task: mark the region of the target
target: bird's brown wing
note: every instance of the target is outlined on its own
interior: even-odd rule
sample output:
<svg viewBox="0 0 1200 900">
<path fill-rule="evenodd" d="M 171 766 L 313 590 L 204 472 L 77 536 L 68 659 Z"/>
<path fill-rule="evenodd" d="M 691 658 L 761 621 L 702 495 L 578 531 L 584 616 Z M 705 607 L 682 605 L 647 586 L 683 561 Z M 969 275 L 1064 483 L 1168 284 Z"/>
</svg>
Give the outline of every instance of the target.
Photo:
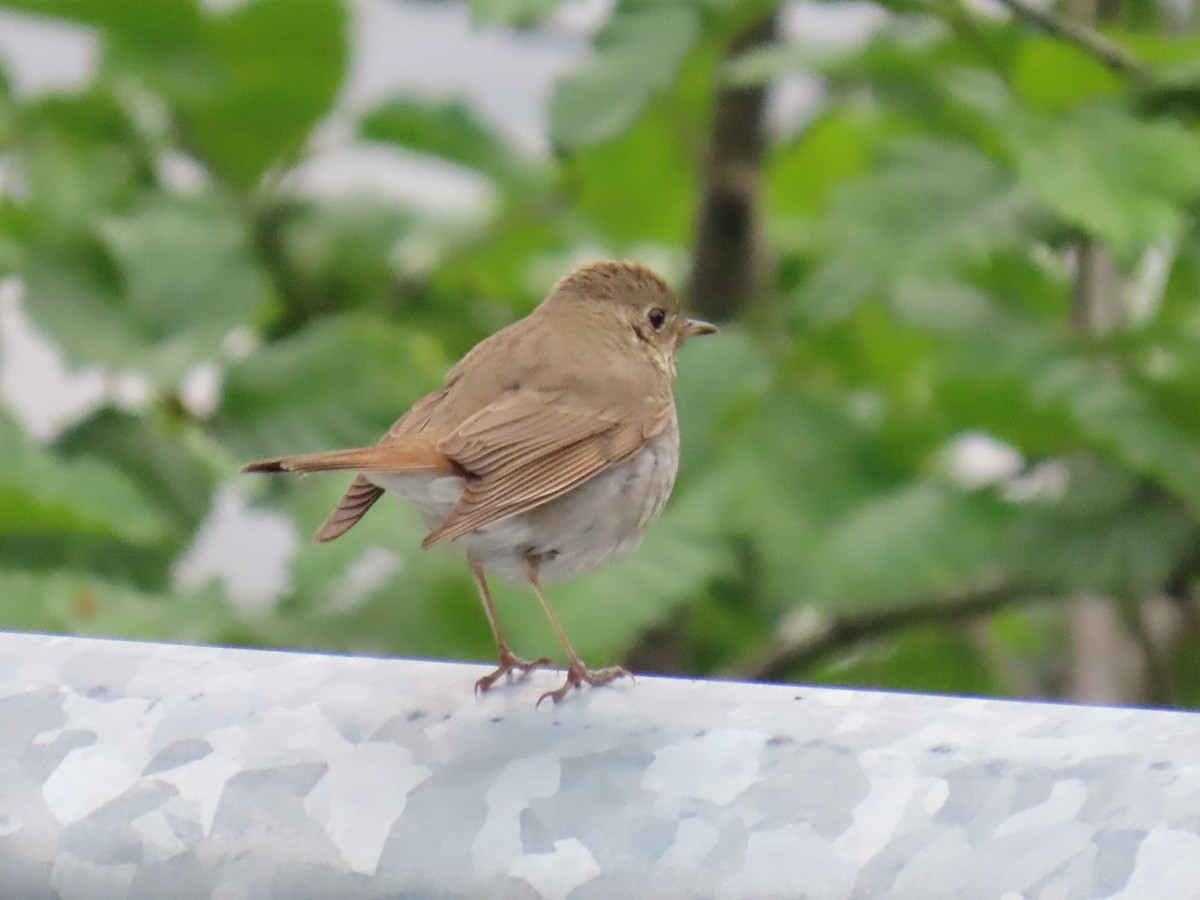
<svg viewBox="0 0 1200 900">
<path fill-rule="evenodd" d="M 358 475 L 342 496 L 337 506 L 315 534 L 313 540 L 319 543 L 331 541 L 342 535 L 357 523 L 383 494 L 384 490 L 374 485 L 362 475 Z"/>
<path fill-rule="evenodd" d="M 484 408 L 439 442 L 438 450 L 468 473 L 463 494 L 451 514 L 423 541 L 423 547 L 452 540 L 478 528 L 528 510 L 552 500 L 634 453 L 645 440 L 661 432 L 670 422 L 673 408 L 669 395 L 659 400 L 641 396 L 626 409 L 599 411 L 566 408 L 556 397 L 515 392 Z"/>
</svg>

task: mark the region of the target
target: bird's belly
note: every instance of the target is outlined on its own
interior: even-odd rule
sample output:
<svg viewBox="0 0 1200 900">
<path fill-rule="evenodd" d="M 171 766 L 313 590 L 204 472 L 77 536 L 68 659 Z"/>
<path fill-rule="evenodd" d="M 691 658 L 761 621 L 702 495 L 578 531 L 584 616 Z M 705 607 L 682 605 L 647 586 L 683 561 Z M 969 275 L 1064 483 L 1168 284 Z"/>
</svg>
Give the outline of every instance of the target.
<svg viewBox="0 0 1200 900">
<path fill-rule="evenodd" d="M 523 583 L 526 560 L 536 560 L 542 582 L 562 581 L 629 556 L 637 547 L 647 527 L 659 516 L 673 486 L 678 463 L 678 431 L 672 428 L 648 442 L 630 458 L 602 472 L 562 496 L 533 509 L 490 524 L 458 538 L 453 545 L 470 552 L 490 574 Z M 457 503 L 464 485 L 459 477 L 407 472 L 401 475 L 370 475 L 371 482 L 413 504 L 431 530 L 441 523 Z"/>
<path fill-rule="evenodd" d="M 659 516 L 673 487 L 678 461 L 678 432 L 672 432 L 651 440 L 628 459 L 604 471 L 560 497 L 534 509 L 482 528 L 460 539 L 489 570 L 501 577 L 523 582 L 525 559 L 537 559 L 541 582 L 563 581 L 629 556 L 636 549 L 647 527 Z"/>
<path fill-rule="evenodd" d="M 363 473 L 372 483 L 410 503 L 418 512 L 431 531 L 448 516 L 458 502 L 463 489 L 463 480 L 457 476 L 418 472 L 388 475 L 375 473 Z"/>
</svg>

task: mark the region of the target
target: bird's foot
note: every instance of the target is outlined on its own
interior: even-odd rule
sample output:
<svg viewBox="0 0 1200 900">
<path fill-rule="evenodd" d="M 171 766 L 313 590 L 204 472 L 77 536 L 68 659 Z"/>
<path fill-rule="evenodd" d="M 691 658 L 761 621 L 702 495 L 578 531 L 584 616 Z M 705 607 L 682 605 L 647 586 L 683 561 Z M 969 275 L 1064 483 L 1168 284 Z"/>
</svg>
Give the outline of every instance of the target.
<svg viewBox="0 0 1200 900">
<path fill-rule="evenodd" d="M 531 661 L 523 659 L 512 654 L 506 646 L 501 646 L 499 656 L 499 666 L 491 673 L 477 680 L 475 684 L 476 694 L 487 691 L 501 678 L 507 676 L 511 680 L 514 671 L 519 671 L 522 676 L 538 668 L 555 665 L 550 658 L 544 657 Z"/>
<path fill-rule="evenodd" d="M 600 686 L 605 685 L 619 678 L 628 677 L 632 678 L 631 674 L 621 666 L 612 666 L 594 670 L 589 669 L 580 662 L 576 661 L 569 667 L 566 680 L 562 686 L 556 690 L 543 693 L 535 705 L 539 707 L 543 701 L 550 699 L 557 703 L 563 700 L 569 691 L 586 683 L 592 686 Z"/>
</svg>

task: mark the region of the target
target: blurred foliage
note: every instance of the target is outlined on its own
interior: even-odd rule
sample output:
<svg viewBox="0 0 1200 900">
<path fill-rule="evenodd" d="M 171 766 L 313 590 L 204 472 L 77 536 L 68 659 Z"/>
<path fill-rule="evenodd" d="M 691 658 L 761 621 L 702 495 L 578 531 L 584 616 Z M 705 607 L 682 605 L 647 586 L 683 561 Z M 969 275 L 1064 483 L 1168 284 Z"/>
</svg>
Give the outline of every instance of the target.
<svg viewBox="0 0 1200 900">
<path fill-rule="evenodd" d="M 633 559 L 551 591 L 577 649 L 595 663 L 631 655 L 649 668 L 749 673 L 809 620 L 880 612 L 1006 584 L 1013 604 L 970 626 L 923 621 L 832 652 L 787 674 L 833 682 L 952 691 L 1047 694 L 1060 690 L 1065 626 L 1052 604 L 1088 593 L 1129 603 L 1167 594 L 1188 605 L 1200 556 L 1200 38 L 1168 35 L 1142 5 L 1106 31 L 1150 65 L 1150 76 L 1125 77 L 1064 42 L 947 2 L 886 2 L 887 19 L 864 44 L 834 50 L 787 44 L 723 59 L 730 36 L 773 10 L 757 0 L 618 0 L 583 66 L 559 79 L 548 105 L 548 159 L 524 153 L 463 101 L 405 94 L 357 114 L 355 138 L 457 166 L 491 186 L 487 207 L 470 217 L 435 216 L 377 196 L 316 197 L 294 189 L 291 171 L 306 158 L 348 72 L 349 11 L 337 0 L 251 0 L 231 6 L 187 0 L 3 0 L 2 7 L 86 26 L 99 41 L 95 75 L 81 91 L 20 95 L 0 77 L 0 275 L 20 278 L 25 310 L 75 365 L 144 378 L 147 402 L 103 406 L 44 443 L 0 415 L 0 627 L 486 659 L 493 647 L 466 568 L 450 554 L 420 552 L 416 514 L 387 499 L 345 539 L 292 556 L 288 586 L 269 612 L 249 612 L 219 583 L 182 589 L 175 565 L 201 533 L 217 489 L 232 486 L 309 533 L 345 487 L 338 476 L 290 481 L 234 477 L 240 463 L 256 456 L 370 443 L 472 343 L 533 307 L 555 278 L 583 257 L 638 257 L 683 283 L 717 90 L 801 76 L 819 78 L 825 94 L 810 118 L 772 131 L 762 174 L 764 274 L 740 321 L 683 351 L 677 393 L 684 439 L 680 481 L 665 514 Z M 1080 260 L 1098 246 L 1111 258 L 1116 327 L 1079 328 Z M 517 651 L 537 655 L 555 643 L 528 592 L 500 587 L 498 606 Z M 470 0 L 481 27 L 541 28 L 554 16 L 555 0 Z M 1200 699 L 1196 636 L 1179 631 L 1162 649 L 1179 703 Z M 214 366 L 221 388 L 215 410 L 188 403 L 184 383 L 198 366 Z M 1014 462 L 989 474 L 962 475 L 973 435 Z M 379 547 L 395 553 L 372 579 L 360 574 Z"/>
</svg>

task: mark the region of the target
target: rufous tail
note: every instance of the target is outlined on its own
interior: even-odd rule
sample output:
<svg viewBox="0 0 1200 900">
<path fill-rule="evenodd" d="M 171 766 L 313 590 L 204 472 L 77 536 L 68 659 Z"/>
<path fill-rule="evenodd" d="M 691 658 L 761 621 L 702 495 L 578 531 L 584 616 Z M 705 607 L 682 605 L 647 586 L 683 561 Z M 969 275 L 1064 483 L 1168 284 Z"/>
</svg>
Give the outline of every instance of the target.
<svg viewBox="0 0 1200 900">
<path fill-rule="evenodd" d="M 427 441 L 408 440 L 402 443 L 394 443 L 373 447 L 321 452 L 288 456 L 251 463 L 241 470 L 247 473 L 284 473 L 291 472 L 304 473 L 346 470 L 391 474 L 413 471 L 439 471 L 449 474 L 456 471 L 456 466 Z"/>
<path fill-rule="evenodd" d="M 450 474 L 462 471 L 426 441 L 407 441 L 374 447 L 313 453 L 283 457 L 251 463 L 241 470 L 247 473 L 302 473 L 351 470 L 381 474 L 394 474 L 423 471 Z M 356 524 L 385 491 L 360 474 L 356 477 L 331 514 L 314 536 L 315 542 L 326 542 L 339 537 Z"/>
</svg>

